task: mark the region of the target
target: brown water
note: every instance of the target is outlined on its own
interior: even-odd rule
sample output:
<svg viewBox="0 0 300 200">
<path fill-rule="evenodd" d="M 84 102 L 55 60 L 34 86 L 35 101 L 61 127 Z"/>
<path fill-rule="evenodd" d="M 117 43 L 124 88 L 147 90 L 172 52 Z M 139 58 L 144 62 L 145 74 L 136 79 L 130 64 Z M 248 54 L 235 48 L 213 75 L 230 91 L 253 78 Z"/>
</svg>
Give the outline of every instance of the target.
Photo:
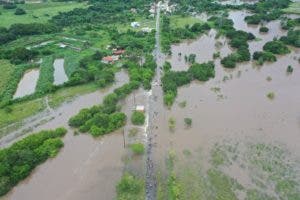
<svg viewBox="0 0 300 200">
<path fill-rule="evenodd" d="M 14 99 L 17 98 L 23 97 L 27 95 L 33 94 L 35 91 L 35 90 L 39 76 L 40 70 L 38 69 L 33 69 L 26 71 L 19 83 L 17 88 L 16 92 L 13 97 Z"/>
<path fill-rule="evenodd" d="M 83 134 L 76 136 L 73 135 L 73 130 L 68 128 L 68 133 L 63 140 L 65 145 L 56 158 L 47 161 L 35 169 L 31 176 L 19 184 L 7 195 L 2 199 L 9 200 L 25 200 L 40 199 L 47 200 L 60 199 L 64 200 L 69 199 L 75 200 L 90 199 L 88 200 L 99 199 L 112 199 L 115 195 L 115 186 L 121 175 L 123 169 L 122 156 L 124 152 L 123 141 L 123 137 L 121 133 L 117 132 L 95 140 L 92 136 Z M 79 112 L 80 109 L 96 105 L 101 103 L 104 96 L 128 81 L 128 75 L 122 71 L 117 74 L 117 82 L 112 86 L 106 89 L 78 97 L 73 101 L 62 106 L 48 114 L 55 118 L 42 125 L 35 128 L 34 123 L 30 124 L 35 132 L 44 129 L 53 129 L 61 126 L 68 127 L 68 120 L 72 116 Z M 6 146 L 10 144 L 12 138 L 6 137 L 1 140 L 2 146 Z M 18 133 L 9 135 L 11 137 L 17 137 Z"/>
<path fill-rule="evenodd" d="M 69 80 L 68 79 L 68 78 L 65 72 L 64 65 L 64 59 L 55 59 L 53 66 L 54 66 L 54 85 L 60 85 Z"/>
<path fill-rule="evenodd" d="M 287 34 L 286 30 L 281 29 L 280 20 L 275 20 L 264 24 L 265 26 L 269 28 L 269 29 L 268 33 L 260 33 L 259 31 L 260 25 L 249 25 L 245 23 L 244 18 L 247 16 L 252 15 L 252 14 L 246 11 L 232 11 L 230 12 L 229 13 L 229 18 L 233 20 L 234 24 L 234 28 L 238 30 L 241 30 L 252 33 L 256 36 L 257 40 L 249 42 L 249 46 L 251 54 L 253 54 L 255 50 L 256 51 L 262 51 L 263 47 L 263 46 L 266 42 L 271 41 L 275 38 L 279 38 Z"/>
<path fill-rule="evenodd" d="M 292 53 L 284 56 L 277 56 L 278 60 L 274 63 L 267 63 L 262 66 L 258 66 L 252 62 L 247 62 L 239 64 L 236 69 L 229 70 L 222 67 L 219 59 L 215 60 L 216 77 L 205 83 L 196 81 L 184 87 L 178 88 L 178 97 L 170 110 L 163 106 L 162 95 L 158 95 L 156 108 L 159 112 L 154 120 L 156 139 L 155 157 L 157 169 L 163 168 L 169 151 L 173 149 L 179 157 L 183 156 L 182 151 L 187 149 L 194 153 L 200 149 L 204 155 L 204 162 L 209 163 L 208 155 L 213 145 L 226 139 L 234 139 L 242 141 L 253 140 L 257 142 L 280 143 L 287 147 L 295 157 L 300 158 L 300 104 L 300 80 L 300 66 L 298 62 L 300 55 L 300 49 L 291 48 Z M 196 62 L 205 62 L 212 59 L 213 53 L 218 50 L 214 45 L 214 37 L 202 36 L 198 40 L 186 42 L 172 46 L 172 57 L 167 59 L 171 62 L 174 70 L 186 70 L 188 66 L 178 55 L 178 51 L 183 54 L 197 53 Z M 272 40 L 274 36 L 286 34 L 280 29 L 280 25 L 276 20 L 266 25 L 270 30 L 269 34 L 263 35 L 257 32 L 258 27 L 247 26 L 240 15 L 244 15 L 244 11 L 236 11 L 229 14 L 234 21 L 236 28 L 253 33 L 263 39 L 259 42 L 254 41 L 250 43 L 250 51 L 253 52 L 262 48 L 262 44 Z M 247 184 L 251 178 L 246 174 L 239 174 L 237 170 L 235 176 L 239 182 Z M 175 132 L 169 131 L 168 121 L 171 117 L 176 120 Z M 221 58 L 232 51 L 226 44 L 221 47 Z M 186 128 L 184 121 L 185 116 L 193 119 L 192 128 Z M 294 73 L 287 75 L 286 70 L 288 65 L 293 65 Z M 268 92 L 274 92 L 276 98 L 272 101 L 266 97 Z M 187 105 L 185 108 L 181 108 L 178 103 L 185 101 Z M 267 81 L 267 77 L 271 77 L 271 81 Z"/>
</svg>

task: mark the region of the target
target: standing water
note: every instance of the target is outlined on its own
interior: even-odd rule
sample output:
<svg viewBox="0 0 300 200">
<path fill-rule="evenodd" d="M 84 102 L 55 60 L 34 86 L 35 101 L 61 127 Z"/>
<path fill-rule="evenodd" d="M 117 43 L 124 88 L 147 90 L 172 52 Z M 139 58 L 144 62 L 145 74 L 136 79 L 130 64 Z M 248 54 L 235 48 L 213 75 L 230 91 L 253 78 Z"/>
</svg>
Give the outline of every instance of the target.
<svg viewBox="0 0 300 200">
<path fill-rule="evenodd" d="M 25 73 L 18 85 L 17 90 L 13 97 L 14 99 L 26 96 L 27 95 L 33 94 L 35 91 L 35 90 L 39 76 L 40 70 L 38 69 L 33 69 L 26 72 Z"/>
<path fill-rule="evenodd" d="M 68 78 L 65 72 L 64 65 L 64 59 L 55 59 L 53 66 L 54 64 L 54 85 L 60 85 L 67 81 L 68 79 Z"/>
</svg>

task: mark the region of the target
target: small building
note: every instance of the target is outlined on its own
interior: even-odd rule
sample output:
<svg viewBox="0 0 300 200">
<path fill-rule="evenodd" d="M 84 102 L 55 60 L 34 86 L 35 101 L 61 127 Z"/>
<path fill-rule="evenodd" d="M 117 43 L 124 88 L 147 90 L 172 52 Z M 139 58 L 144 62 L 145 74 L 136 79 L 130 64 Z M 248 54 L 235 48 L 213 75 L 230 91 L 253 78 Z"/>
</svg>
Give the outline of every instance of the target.
<svg viewBox="0 0 300 200">
<path fill-rule="evenodd" d="M 138 22 L 132 22 L 131 25 L 133 28 L 137 28 L 140 27 L 140 23 Z"/>
<path fill-rule="evenodd" d="M 102 58 L 101 62 L 107 64 L 113 64 L 114 62 L 119 60 L 119 56 L 118 55 L 115 55 L 111 56 L 107 56 Z"/>
<path fill-rule="evenodd" d="M 102 63 L 109 64 L 114 62 L 114 60 L 112 56 L 107 56 L 102 58 Z"/>
<path fill-rule="evenodd" d="M 145 107 L 142 105 L 137 105 L 135 110 L 139 112 L 145 112 Z"/>
</svg>

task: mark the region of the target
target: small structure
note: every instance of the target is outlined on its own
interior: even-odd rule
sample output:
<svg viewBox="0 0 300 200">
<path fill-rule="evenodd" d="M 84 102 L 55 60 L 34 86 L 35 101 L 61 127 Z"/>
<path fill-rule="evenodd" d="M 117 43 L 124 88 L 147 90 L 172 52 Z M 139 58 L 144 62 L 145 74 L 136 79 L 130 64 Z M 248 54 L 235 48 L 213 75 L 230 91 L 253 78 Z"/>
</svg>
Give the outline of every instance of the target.
<svg viewBox="0 0 300 200">
<path fill-rule="evenodd" d="M 119 49 L 121 50 L 116 50 L 112 53 L 115 55 L 119 55 L 119 56 L 125 53 L 125 50 L 123 49 Z"/>
<path fill-rule="evenodd" d="M 135 110 L 139 112 L 145 112 L 145 107 L 142 105 L 137 105 Z"/>
<path fill-rule="evenodd" d="M 140 23 L 138 22 L 132 22 L 131 25 L 133 28 L 137 28 L 140 27 Z"/>
<path fill-rule="evenodd" d="M 114 55 L 112 56 L 107 56 L 102 58 L 102 63 L 109 64 L 115 63 L 114 62 L 119 60 L 119 56 L 118 55 Z"/>
<path fill-rule="evenodd" d="M 109 64 L 114 62 L 114 58 L 113 60 L 112 56 L 107 56 L 102 58 L 102 63 Z"/>
</svg>

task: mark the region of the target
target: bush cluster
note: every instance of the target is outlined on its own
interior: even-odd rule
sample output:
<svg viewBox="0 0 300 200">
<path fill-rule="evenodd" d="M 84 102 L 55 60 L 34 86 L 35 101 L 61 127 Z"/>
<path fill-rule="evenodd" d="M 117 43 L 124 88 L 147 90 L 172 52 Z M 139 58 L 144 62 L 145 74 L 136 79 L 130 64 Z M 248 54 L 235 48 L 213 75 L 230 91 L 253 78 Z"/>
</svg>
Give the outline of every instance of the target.
<svg viewBox="0 0 300 200">
<path fill-rule="evenodd" d="M 174 102 L 175 98 L 177 95 L 177 88 L 184 85 L 189 84 L 191 81 L 196 79 L 200 81 L 206 81 L 210 79 L 208 78 L 213 78 L 215 75 L 214 65 L 213 62 L 207 62 L 209 63 L 204 63 L 200 64 L 196 63 L 192 64 L 188 71 L 177 71 L 179 72 L 171 71 L 166 71 L 163 77 L 162 78 L 162 84 L 164 95 L 164 103 L 169 106 L 171 106 Z"/>
<path fill-rule="evenodd" d="M 66 134 L 67 130 L 63 128 L 59 128 L 55 130 L 42 131 L 38 133 L 29 136 L 15 143 L 9 147 L 0 150 L 0 196 L 5 194 L 14 186 L 19 182 L 27 177 L 35 167 L 48 159 L 48 158 L 56 156 L 59 150 L 63 145 L 61 138 Z"/>
</svg>

